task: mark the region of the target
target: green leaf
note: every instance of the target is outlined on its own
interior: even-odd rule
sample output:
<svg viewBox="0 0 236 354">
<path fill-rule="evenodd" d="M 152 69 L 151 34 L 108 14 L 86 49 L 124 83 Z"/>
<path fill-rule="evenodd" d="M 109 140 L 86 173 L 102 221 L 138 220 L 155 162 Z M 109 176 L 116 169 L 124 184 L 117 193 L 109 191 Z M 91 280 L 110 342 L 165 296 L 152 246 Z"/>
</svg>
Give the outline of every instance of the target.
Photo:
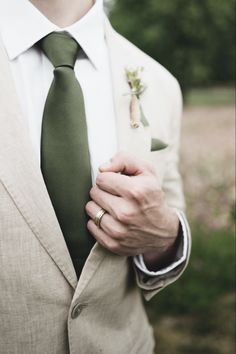
<svg viewBox="0 0 236 354">
<path fill-rule="evenodd" d="M 140 108 L 141 118 L 140 119 L 144 127 L 145 127 L 149 126 L 149 123 L 145 116 L 145 115 L 142 108 L 141 104 L 140 103 Z"/>
<path fill-rule="evenodd" d="M 151 143 L 151 151 L 156 151 L 164 149 L 169 146 L 167 144 L 161 140 L 156 138 L 152 138 Z M 144 127 L 148 127 L 149 125 L 149 123 L 143 111 L 142 105 L 140 103 L 140 109 L 141 117 L 140 119 Z"/>
</svg>

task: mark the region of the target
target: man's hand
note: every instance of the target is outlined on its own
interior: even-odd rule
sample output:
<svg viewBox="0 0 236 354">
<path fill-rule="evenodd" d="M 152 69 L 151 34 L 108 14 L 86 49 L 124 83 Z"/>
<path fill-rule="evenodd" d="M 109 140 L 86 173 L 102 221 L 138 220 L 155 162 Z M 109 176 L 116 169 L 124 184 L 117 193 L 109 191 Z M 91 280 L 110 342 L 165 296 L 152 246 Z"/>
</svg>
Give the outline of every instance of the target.
<svg viewBox="0 0 236 354">
<path fill-rule="evenodd" d="M 175 211 L 166 205 L 164 194 L 158 182 L 154 169 L 151 165 L 140 160 L 126 153 L 118 153 L 110 162 L 101 166 L 96 181 L 96 185 L 91 189 L 90 194 L 92 200 L 86 206 L 86 210 L 91 219 L 88 223 L 88 228 L 90 232 L 102 246 L 119 255 L 131 256 L 143 254 L 145 262 L 152 267 L 159 267 L 169 261 L 174 250 L 178 233 L 179 221 Z M 93 220 L 98 212 L 102 208 L 107 212 L 102 218 L 100 228 L 96 226 Z"/>
</svg>

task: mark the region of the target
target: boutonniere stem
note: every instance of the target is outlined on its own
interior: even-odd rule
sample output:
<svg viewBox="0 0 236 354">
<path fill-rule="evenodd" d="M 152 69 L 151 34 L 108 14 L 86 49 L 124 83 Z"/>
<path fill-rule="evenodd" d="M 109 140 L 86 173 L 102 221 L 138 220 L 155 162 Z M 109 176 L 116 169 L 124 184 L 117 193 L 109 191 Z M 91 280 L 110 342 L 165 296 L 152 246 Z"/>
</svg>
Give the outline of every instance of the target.
<svg viewBox="0 0 236 354">
<path fill-rule="evenodd" d="M 139 128 L 140 124 L 140 122 L 144 120 L 145 124 L 147 122 L 146 118 L 144 116 L 141 106 L 140 102 L 140 98 L 141 94 L 145 91 L 146 87 L 144 83 L 142 81 L 140 77 L 140 72 L 144 70 L 143 69 L 142 67 L 140 68 L 135 69 L 137 70 L 130 70 L 126 69 L 125 71 L 126 75 L 126 78 L 130 88 L 130 92 L 128 93 L 131 97 L 130 106 L 130 123 L 132 128 Z"/>
<path fill-rule="evenodd" d="M 130 122 L 132 127 L 134 128 L 138 128 L 141 120 L 141 114 L 139 104 L 139 100 L 137 96 L 136 95 L 132 95 L 131 97 L 130 108 Z"/>
</svg>

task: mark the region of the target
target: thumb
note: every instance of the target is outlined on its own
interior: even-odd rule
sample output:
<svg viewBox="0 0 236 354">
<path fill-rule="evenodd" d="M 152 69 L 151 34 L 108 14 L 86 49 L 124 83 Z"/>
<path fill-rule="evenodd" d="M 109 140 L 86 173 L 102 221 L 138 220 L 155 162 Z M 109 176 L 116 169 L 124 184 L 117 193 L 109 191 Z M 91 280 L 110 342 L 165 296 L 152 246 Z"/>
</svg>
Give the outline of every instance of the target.
<svg viewBox="0 0 236 354">
<path fill-rule="evenodd" d="M 155 173 L 153 167 L 144 161 L 143 161 L 135 156 L 132 155 L 124 152 L 119 152 L 108 162 L 100 166 L 99 170 L 101 171 L 99 172 L 108 172 L 121 173 L 126 175 L 135 176 L 143 174 L 145 175 L 148 174 L 153 174 Z"/>
</svg>

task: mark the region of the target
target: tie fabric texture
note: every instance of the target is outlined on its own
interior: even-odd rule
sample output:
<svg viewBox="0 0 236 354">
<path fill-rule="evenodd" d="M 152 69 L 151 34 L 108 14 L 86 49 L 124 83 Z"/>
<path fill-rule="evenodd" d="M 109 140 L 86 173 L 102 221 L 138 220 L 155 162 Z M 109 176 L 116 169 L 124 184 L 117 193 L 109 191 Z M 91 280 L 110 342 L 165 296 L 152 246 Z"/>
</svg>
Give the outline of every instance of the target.
<svg viewBox="0 0 236 354">
<path fill-rule="evenodd" d="M 77 42 L 65 32 L 53 32 L 41 40 L 38 44 L 41 49 L 54 66 L 54 78 L 47 97 L 44 109 L 42 126 L 41 145 L 41 169 L 48 192 L 75 268 L 78 278 L 89 253 L 94 243 L 94 239 L 89 233 L 87 229 L 87 218 L 85 210 L 85 206 L 89 199 L 89 193 L 91 186 L 91 171 L 86 122 L 83 94 L 79 83 L 75 76 L 74 67 L 77 56 L 80 48 Z"/>
</svg>

